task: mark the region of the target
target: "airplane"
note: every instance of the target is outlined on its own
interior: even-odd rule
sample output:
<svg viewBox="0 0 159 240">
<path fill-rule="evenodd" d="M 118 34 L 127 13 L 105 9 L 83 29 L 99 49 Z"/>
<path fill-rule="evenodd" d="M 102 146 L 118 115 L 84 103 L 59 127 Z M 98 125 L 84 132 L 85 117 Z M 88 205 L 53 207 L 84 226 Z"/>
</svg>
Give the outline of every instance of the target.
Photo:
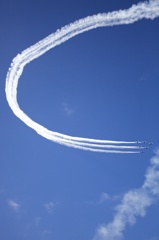
<svg viewBox="0 0 159 240">
<path fill-rule="evenodd" d="M 136 146 L 139 148 L 145 149 L 149 149 L 149 147 L 145 146 L 147 147 L 141 146 Z"/>
<path fill-rule="evenodd" d="M 137 144 L 146 143 L 146 141 L 141 141 L 143 142 L 137 141 L 136 142 Z"/>
<path fill-rule="evenodd" d="M 141 144 L 146 144 L 147 142 L 146 141 L 142 141 L 142 142 L 137 141 L 136 143 L 138 144 L 143 143 Z"/>
</svg>

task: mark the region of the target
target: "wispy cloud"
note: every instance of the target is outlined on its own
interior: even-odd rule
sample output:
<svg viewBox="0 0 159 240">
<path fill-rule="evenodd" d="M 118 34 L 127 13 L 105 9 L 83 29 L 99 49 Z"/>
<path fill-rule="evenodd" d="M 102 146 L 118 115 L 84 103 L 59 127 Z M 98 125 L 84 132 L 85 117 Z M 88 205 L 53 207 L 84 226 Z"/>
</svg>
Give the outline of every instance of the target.
<svg viewBox="0 0 159 240">
<path fill-rule="evenodd" d="M 102 192 L 100 196 L 99 201 L 98 203 L 101 204 L 111 198 L 110 195 L 104 192 Z"/>
<path fill-rule="evenodd" d="M 158 69 L 158 65 L 157 67 L 155 66 L 151 71 L 147 72 L 146 73 L 144 69 L 144 73 L 140 76 L 139 80 L 142 81 L 151 81 L 159 79 L 158 78 L 159 70 Z"/>
<path fill-rule="evenodd" d="M 145 181 L 141 188 L 136 189 L 132 190 L 125 194 L 122 200 L 121 204 L 119 204 L 116 208 L 116 213 L 112 222 L 106 225 L 104 224 L 100 226 L 97 230 L 95 237 L 92 239 L 97 240 L 118 240 L 122 238 L 123 236 L 123 232 L 125 229 L 127 225 L 132 225 L 136 223 L 136 219 L 138 215 L 139 216 L 144 217 L 146 213 L 147 208 L 153 204 L 159 197 L 159 186 L 158 188 L 159 182 L 159 150 L 157 150 L 156 154 L 157 155 L 152 158 L 151 159 L 151 165 L 148 169 L 145 176 Z"/>
<path fill-rule="evenodd" d="M 18 83 L 19 79 L 23 72 L 24 67 L 32 61 L 51 49 L 80 34 L 95 28 L 131 24 L 138 21 L 142 19 L 153 19 L 159 16 L 159 0 L 151 1 L 147 2 L 139 3 L 129 8 L 130 9 L 115 11 L 86 17 L 68 25 L 55 32 L 34 45 L 26 49 L 20 54 L 17 55 L 13 60 L 10 68 L 7 74 L 6 83 L 6 96 L 8 103 L 15 115 L 19 118 L 28 126 L 33 129 L 39 134 L 45 138 L 55 142 L 66 146 L 89 151 L 111 153 L 139 153 L 141 152 L 138 145 L 136 141 L 131 142 L 123 141 L 115 141 L 96 139 L 74 137 L 63 134 L 53 131 L 51 131 L 34 121 L 21 110 L 18 104 L 17 99 L 17 91 Z M 128 144 L 128 146 L 121 146 L 121 144 Z M 130 145 L 135 143 L 135 146 Z M 68 109 L 66 108 L 69 114 Z"/>
<path fill-rule="evenodd" d="M 86 201 L 86 204 L 97 206 L 103 204 L 107 202 L 110 202 L 108 203 L 118 201 L 119 203 L 119 200 L 123 197 L 120 195 L 111 195 L 105 192 L 102 192 L 99 197 L 98 197 L 96 201 L 94 200 L 95 201 L 89 200 L 91 201 Z"/>
<path fill-rule="evenodd" d="M 57 205 L 53 202 L 50 202 L 46 203 L 43 205 L 45 209 L 46 209 L 48 213 L 52 213 L 54 208 L 55 208 L 55 205 Z"/>
<path fill-rule="evenodd" d="M 62 105 L 65 112 L 66 112 L 67 116 L 71 116 L 74 112 L 76 110 L 74 109 L 68 105 L 68 104 L 64 102 Z"/>
<path fill-rule="evenodd" d="M 21 206 L 19 203 L 11 199 L 10 198 L 7 202 L 10 208 L 11 208 L 15 211 L 18 211 Z"/>
</svg>

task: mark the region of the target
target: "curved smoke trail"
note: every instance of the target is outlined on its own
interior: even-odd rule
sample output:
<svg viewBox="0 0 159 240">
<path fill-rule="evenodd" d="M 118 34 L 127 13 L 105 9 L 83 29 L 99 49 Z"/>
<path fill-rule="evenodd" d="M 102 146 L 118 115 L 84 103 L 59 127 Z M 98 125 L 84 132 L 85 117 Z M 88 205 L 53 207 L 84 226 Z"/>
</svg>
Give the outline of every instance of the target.
<svg viewBox="0 0 159 240">
<path fill-rule="evenodd" d="M 48 130 L 48 129 L 37 123 L 27 116 L 20 108 L 17 101 L 17 91 L 18 83 L 19 79 L 23 72 L 24 67 L 29 63 L 51 49 L 63 43 L 73 37 L 79 34 L 90 30 L 99 27 L 119 25 L 126 24 L 130 24 L 144 18 L 147 19 L 153 19 L 159 16 L 159 0 L 154 1 L 152 0 L 150 2 L 146 2 L 137 4 L 126 10 L 121 10 L 108 13 L 99 14 L 87 17 L 74 22 L 64 27 L 23 51 L 14 58 L 12 62 L 11 66 L 7 74 L 5 92 L 6 90 L 6 96 L 8 103 L 15 115 L 31 128 L 35 130 L 39 134 L 44 137 L 50 140 L 63 145 L 79 149 L 99 152 L 120 153 L 140 153 L 141 151 L 134 149 L 139 149 L 138 143 L 144 143 L 142 142 L 137 142 L 115 141 L 85 138 L 75 137 Z M 128 144 L 125 146 L 121 144 Z M 134 144 L 135 146 L 130 145 Z"/>
</svg>

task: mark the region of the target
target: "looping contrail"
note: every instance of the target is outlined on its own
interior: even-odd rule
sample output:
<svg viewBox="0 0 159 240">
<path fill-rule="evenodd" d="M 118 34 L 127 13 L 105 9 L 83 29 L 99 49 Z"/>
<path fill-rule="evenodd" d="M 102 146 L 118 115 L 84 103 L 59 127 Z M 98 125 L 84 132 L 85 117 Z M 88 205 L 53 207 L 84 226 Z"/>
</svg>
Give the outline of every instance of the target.
<svg viewBox="0 0 159 240">
<path fill-rule="evenodd" d="M 51 49 L 63 43 L 73 37 L 77 35 L 98 27 L 110 26 L 126 24 L 130 24 L 144 18 L 147 19 L 153 19 L 159 16 L 159 0 L 154 1 L 152 0 L 150 1 L 137 4 L 126 10 L 121 10 L 108 13 L 104 13 L 86 17 L 68 25 L 64 27 L 40 41 L 34 45 L 26 49 L 16 56 L 13 60 L 7 74 L 5 92 L 6 90 L 6 96 L 8 103 L 15 115 L 31 128 L 35 130 L 38 134 L 50 140 L 63 145 L 79 149 L 98 152 L 121 153 L 141 153 L 140 148 L 138 144 L 142 144 L 144 142 L 140 142 L 134 141 L 135 142 L 117 141 L 103 140 L 97 139 L 83 138 L 70 136 L 49 130 L 41 125 L 34 121 L 21 110 L 18 104 L 17 99 L 17 91 L 18 83 L 19 79 L 23 72 L 24 67 L 29 63 Z"/>
</svg>

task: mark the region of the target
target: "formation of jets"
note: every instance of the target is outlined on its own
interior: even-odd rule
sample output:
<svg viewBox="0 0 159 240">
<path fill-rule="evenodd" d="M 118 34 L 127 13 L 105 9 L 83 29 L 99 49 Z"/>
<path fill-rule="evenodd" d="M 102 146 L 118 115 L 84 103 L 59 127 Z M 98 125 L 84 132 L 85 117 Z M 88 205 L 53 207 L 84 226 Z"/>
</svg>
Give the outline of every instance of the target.
<svg viewBox="0 0 159 240">
<path fill-rule="evenodd" d="M 154 143 L 152 142 L 148 142 L 144 141 L 140 142 L 138 141 L 135 143 L 140 144 L 145 144 L 152 145 Z M 145 149 L 149 149 L 149 147 L 147 146 L 137 146 L 140 148 Z M 141 153 L 144 153 L 142 150 Z"/>
<path fill-rule="evenodd" d="M 153 143 L 154 142 L 150 142 L 142 141 L 143 142 L 138 141 L 135 143 L 140 144 L 147 144 L 152 145 Z"/>
</svg>

